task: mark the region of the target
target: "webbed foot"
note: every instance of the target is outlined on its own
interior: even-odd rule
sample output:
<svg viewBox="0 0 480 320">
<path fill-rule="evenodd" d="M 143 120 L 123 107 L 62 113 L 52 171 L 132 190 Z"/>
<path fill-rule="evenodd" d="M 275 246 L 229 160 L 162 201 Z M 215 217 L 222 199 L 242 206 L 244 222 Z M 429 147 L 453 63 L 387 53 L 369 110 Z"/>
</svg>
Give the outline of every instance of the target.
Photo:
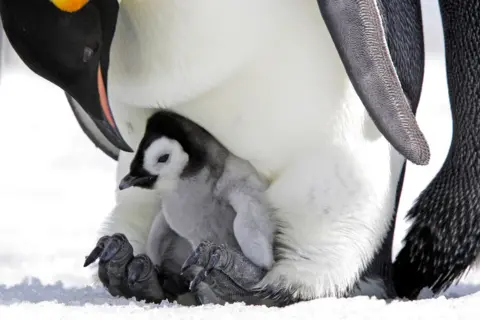
<svg viewBox="0 0 480 320">
<path fill-rule="evenodd" d="M 247 258 L 243 254 L 224 245 L 217 245 L 208 241 L 203 241 L 187 259 L 182 267 L 182 273 L 193 266 L 202 268 L 192 280 L 190 284 L 190 289 L 194 291 L 201 282 L 206 283 L 213 292 L 221 299 L 227 302 L 237 302 L 241 301 L 251 304 L 262 304 L 262 299 L 253 288 L 266 274 L 266 270 L 254 264 Z"/>
<path fill-rule="evenodd" d="M 111 236 L 104 236 L 99 239 L 96 246 L 86 258 L 84 267 L 88 266 L 96 260 L 99 259 L 98 275 L 102 283 L 112 296 L 129 298 L 134 297 L 139 301 L 144 300 L 148 302 L 160 303 L 165 298 L 165 294 L 161 286 L 158 276 L 158 269 L 155 268 L 149 257 L 143 254 L 134 256 L 132 247 L 125 235 L 117 233 Z"/>
</svg>

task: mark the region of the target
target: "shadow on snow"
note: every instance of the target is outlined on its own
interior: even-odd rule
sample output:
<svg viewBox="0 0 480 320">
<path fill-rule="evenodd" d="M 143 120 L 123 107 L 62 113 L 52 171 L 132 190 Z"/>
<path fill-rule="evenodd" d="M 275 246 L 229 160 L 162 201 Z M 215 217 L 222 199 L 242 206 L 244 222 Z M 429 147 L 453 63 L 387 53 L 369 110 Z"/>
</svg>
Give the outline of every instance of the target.
<svg viewBox="0 0 480 320">
<path fill-rule="evenodd" d="M 0 305 L 8 305 L 27 302 L 28 303 L 55 302 L 70 306 L 101 305 L 128 305 L 135 304 L 140 306 L 159 307 L 175 306 L 176 305 L 165 302 L 159 305 L 148 305 L 142 302 L 138 302 L 133 299 L 115 298 L 110 296 L 104 288 L 99 286 L 95 287 L 91 286 L 81 287 L 65 287 L 61 281 L 54 284 L 42 284 L 38 278 L 29 278 L 18 284 L 8 287 L 0 283 Z"/>
<path fill-rule="evenodd" d="M 118 306 L 136 304 L 136 305 L 150 308 L 159 307 L 174 307 L 179 305 L 166 302 L 157 305 L 147 304 L 130 299 L 118 298 L 111 297 L 107 291 L 102 287 L 98 286 L 72 287 L 65 287 L 61 281 L 54 284 L 42 284 L 38 278 L 28 278 L 21 283 L 8 287 L 0 283 L 0 305 L 8 305 L 27 302 L 28 303 L 54 302 L 70 306 L 101 305 L 113 305 Z M 480 292 L 480 285 L 466 284 L 458 284 L 447 291 L 444 296 L 448 299 L 454 299 L 459 298 Z"/>
</svg>

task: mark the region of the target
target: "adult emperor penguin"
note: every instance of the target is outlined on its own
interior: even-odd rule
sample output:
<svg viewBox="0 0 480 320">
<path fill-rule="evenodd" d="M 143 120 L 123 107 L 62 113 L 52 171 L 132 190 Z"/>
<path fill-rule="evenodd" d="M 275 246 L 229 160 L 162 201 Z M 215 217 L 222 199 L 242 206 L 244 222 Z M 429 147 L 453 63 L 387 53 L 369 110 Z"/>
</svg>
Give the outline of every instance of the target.
<svg viewBox="0 0 480 320">
<path fill-rule="evenodd" d="M 304 300 L 327 296 L 343 296 L 356 291 L 383 296 L 393 291 L 388 282 L 394 219 L 406 158 L 417 164 L 426 164 L 429 159 L 428 146 L 414 119 L 422 85 L 424 60 L 420 0 L 296 0 L 239 1 L 235 0 L 189 1 L 123 0 L 120 5 L 114 0 L 2 0 L 0 10 L 6 33 L 17 53 L 33 71 L 64 89 L 68 94 L 76 116 L 87 135 L 108 154 L 118 158 L 117 180 L 123 177 L 143 132 L 145 121 L 157 107 L 171 108 L 203 126 L 236 154 L 249 161 L 270 180 L 269 199 L 280 212 L 281 228 L 277 238 L 276 263 L 261 283 L 265 289 L 287 300 Z M 125 233 L 137 254 L 144 253 L 147 234 L 158 205 L 156 197 L 145 190 L 132 189 L 117 193 L 117 203 L 100 234 Z"/>
</svg>

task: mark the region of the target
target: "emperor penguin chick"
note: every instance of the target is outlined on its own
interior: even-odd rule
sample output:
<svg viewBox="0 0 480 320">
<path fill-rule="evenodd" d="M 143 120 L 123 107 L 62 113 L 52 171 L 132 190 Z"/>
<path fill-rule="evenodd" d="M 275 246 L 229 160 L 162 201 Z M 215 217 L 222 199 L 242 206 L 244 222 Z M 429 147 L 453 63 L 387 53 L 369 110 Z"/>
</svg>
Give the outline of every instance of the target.
<svg viewBox="0 0 480 320">
<path fill-rule="evenodd" d="M 235 295 L 226 282 L 233 282 L 238 286 L 253 287 L 273 264 L 273 242 L 275 229 L 272 210 L 267 203 L 265 194 L 268 184 L 256 171 L 250 163 L 234 155 L 202 127 L 180 115 L 170 111 L 161 110 L 149 118 L 145 132 L 130 166 L 130 171 L 120 183 L 120 190 L 133 186 L 156 190 L 163 201 L 159 213 L 154 220 L 147 242 L 147 254 L 155 265 L 162 267 L 162 257 L 167 255 L 166 251 L 175 250 L 169 246 L 171 231 L 188 240 L 192 247 L 192 253 L 182 266 L 182 271 L 194 269 L 199 270 L 191 283 L 191 289 L 218 273 L 219 278 L 211 282 L 217 284 L 223 281 L 220 295 L 230 297 Z"/>
</svg>

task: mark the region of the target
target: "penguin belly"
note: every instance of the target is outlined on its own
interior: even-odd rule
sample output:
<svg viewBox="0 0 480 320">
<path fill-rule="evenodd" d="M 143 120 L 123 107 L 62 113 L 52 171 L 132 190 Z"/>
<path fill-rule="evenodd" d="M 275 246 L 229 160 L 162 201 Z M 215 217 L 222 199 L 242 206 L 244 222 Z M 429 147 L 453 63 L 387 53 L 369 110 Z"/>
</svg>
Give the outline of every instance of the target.
<svg viewBox="0 0 480 320">
<path fill-rule="evenodd" d="M 272 206 L 278 209 L 276 219 L 282 232 L 275 241 L 283 245 L 275 264 L 260 285 L 271 290 L 284 290 L 301 299 L 342 295 L 350 289 L 371 260 L 385 237 L 393 212 L 396 186 L 404 160 L 379 133 L 353 89 L 319 12 L 316 1 L 310 0 L 289 1 L 285 0 L 265 1 L 258 7 L 247 1 L 213 1 L 194 15 L 186 6 L 167 1 L 146 0 L 139 3 L 124 1 L 112 49 L 108 88 L 114 117 L 125 140 L 135 149 L 142 136 L 147 118 L 158 108 L 170 108 L 196 122 L 210 132 L 234 154 L 252 163 L 258 171 L 270 180 L 271 185 L 267 193 Z M 117 193 L 117 205 L 108 219 L 109 225 L 101 232 L 109 234 L 116 229 L 127 230 L 136 241 L 134 251 L 141 254 L 154 215 L 152 194 L 136 189 L 133 193 Z M 118 181 L 125 175 L 132 155 L 121 151 L 117 173 Z M 161 14 L 162 10 L 176 12 L 174 22 Z M 231 9 L 223 12 L 236 12 L 222 16 L 213 8 Z M 137 206 L 135 214 L 129 214 L 134 202 Z M 136 216 L 141 211 L 141 222 Z"/>
</svg>

